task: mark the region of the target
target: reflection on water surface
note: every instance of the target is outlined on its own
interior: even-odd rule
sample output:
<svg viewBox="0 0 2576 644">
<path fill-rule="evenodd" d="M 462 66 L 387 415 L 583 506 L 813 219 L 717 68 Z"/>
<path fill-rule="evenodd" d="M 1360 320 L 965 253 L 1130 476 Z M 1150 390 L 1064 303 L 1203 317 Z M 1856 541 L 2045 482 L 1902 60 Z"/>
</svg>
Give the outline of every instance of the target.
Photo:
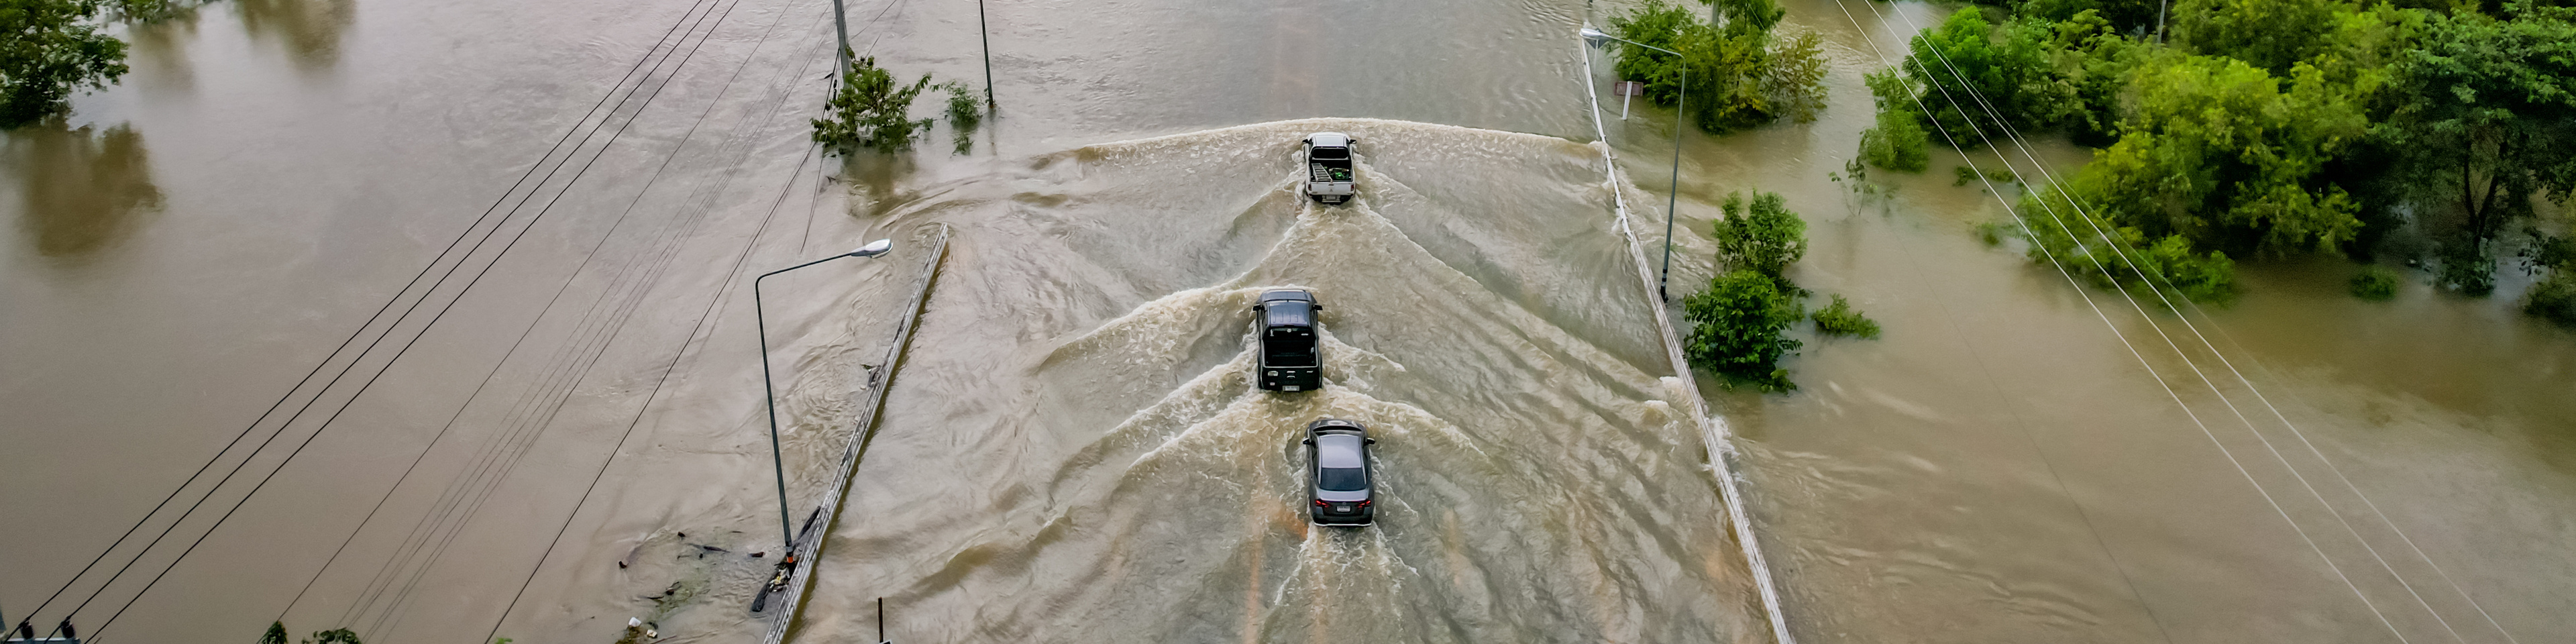
<svg viewBox="0 0 2576 644">
<path fill-rule="evenodd" d="M 59 259 L 81 259 L 133 233 L 142 214 L 160 209 L 163 197 L 151 180 L 148 156 L 140 135 L 123 123 L 100 131 L 94 125 L 71 129 L 59 118 L 8 132 L 4 164 L 21 197 L 20 225 L 27 241 L 42 256 Z"/>
<path fill-rule="evenodd" d="M 310 72 L 328 69 L 337 63 L 341 38 L 345 30 L 353 23 L 355 6 L 353 0 L 235 0 L 246 31 L 255 39 L 276 41 L 283 46 L 300 70 Z"/>
</svg>

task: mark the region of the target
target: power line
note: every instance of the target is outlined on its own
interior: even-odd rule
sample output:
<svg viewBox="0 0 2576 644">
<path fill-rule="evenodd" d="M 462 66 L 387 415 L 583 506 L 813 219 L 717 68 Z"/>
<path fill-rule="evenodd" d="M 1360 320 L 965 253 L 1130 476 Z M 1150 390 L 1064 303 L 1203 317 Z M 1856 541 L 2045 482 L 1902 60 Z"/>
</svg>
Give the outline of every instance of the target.
<svg viewBox="0 0 2576 644">
<path fill-rule="evenodd" d="M 634 118 L 630 116 L 625 124 L 620 127 L 599 150 L 575 172 L 573 176 L 554 197 L 529 220 L 492 259 L 476 272 L 473 278 L 439 309 L 425 325 L 398 350 L 372 376 L 344 401 L 332 415 L 323 421 L 313 434 L 309 435 L 283 460 L 229 510 L 193 542 L 190 546 L 174 559 L 157 575 L 132 597 L 127 600 L 126 604 L 110 617 L 107 623 L 111 623 L 128 609 L 173 569 L 181 561 L 200 545 L 233 514 L 280 472 L 307 446 L 320 436 L 340 414 L 345 412 L 350 405 L 389 370 L 390 366 L 426 335 L 427 330 L 433 326 L 462 299 L 464 295 L 480 282 L 498 262 L 500 257 L 504 256 L 552 209 L 553 205 L 560 202 L 563 192 L 569 190 L 573 182 L 577 182 L 598 159 L 633 122 Z M 254 449 L 251 454 L 255 455 L 268 444 L 283 434 L 287 425 L 320 401 L 318 392 L 315 398 L 306 402 L 295 414 L 290 416 L 286 424 L 281 424 L 279 431 L 263 442 L 260 449 Z M 72 612 L 77 613 L 113 583 L 116 578 L 138 561 L 145 552 L 138 552 L 135 559 L 130 561 L 95 592 L 78 607 Z M 396 322 L 397 326 L 422 304 L 427 302 L 429 294 L 438 287 L 435 283 L 429 291 L 425 291 L 422 297 L 414 302 Z M 506 224 L 506 216 L 502 225 L 497 225 L 488 231 L 483 240 L 478 241 L 475 246 L 467 251 L 468 258 Z M 638 104 L 637 113 L 650 104 L 651 100 L 659 95 L 660 91 L 668 86 L 668 79 L 661 85 L 656 86 L 652 94 L 647 95 L 643 103 Z M 442 275 L 438 283 L 442 283 L 464 266 L 464 259 L 450 267 L 447 273 Z M 359 354 L 361 358 L 379 344 L 391 337 L 390 328 L 387 334 L 379 337 L 370 343 L 369 348 Z M 246 457 L 242 463 L 236 465 L 232 473 L 216 484 L 215 488 L 220 488 L 224 481 L 228 481 L 232 474 L 237 474 L 250 460 Z M 554 169 L 549 171 L 546 178 L 539 181 L 540 187 L 562 169 L 562 164 L 557 164 Z M 171 530 L 176 528 L 178 523 L 187 517 L 184 513 L 179 520 L 173 522 L 171 528 L 163 531 L 162 536 L 166 537 Z M 214 489 L 210 489 L 206 497 L 200 498 L 197 505 L 201 505 L 207 500 L 211 499 Z M 584 144 L 598 132 L 594 128 L 591 133 L 583 137 Z M 619 102 L 620 108 L 635 95 L 630 92 L 626 99 Z M 525 205 L 524 200 L 520 206 L 514 206 L 510 212 L 514 214 Z M 533 190 L 526 196 L 533 198 L 536 194 Z M 97 632 L 103 632 L 105 628 L 104 622 Z M 148 552 L 152 546 L 148 544 L 143 551 Z M 603 119 L 599 126 L 604 127 L 607 119 Z M 657 63 L 653 69 L 659 70 L 661 64 Z M 157 536 L 153 544 L 157 545 L 160 540 Z M 662 59 L 667 63 L 670 59 L 666 56 Z M 347 371 L 345 368 L 340 376 L 345 376 Z M 198 506 L 192 504 L 191 512 Z M 616 109 L 611 110 L 612 119 Z M 638 84 L 636 89 L 640 90 L 642 86 Z M 567 163 L 572 157 L 566 156 Z M 325 385 L 326 391 L 331 385 Z M 576 144 L 577 151 L 581 144 Z M 701 16 L 702 23 L 705 16 Z M 355 365 L 354 359 L 351 366 Z M 337 376 L 333 382 L 337 382 Z"/>
<path fill-rule="evenodd" d="M 387 503 L 394 491 L 400 488 L 402 483 L 407 481 L 434 446 L 441 440 L 455 427 L 457 416 L 451 418 L 406 468 L 402 475 L 397 480 L 352 530 L 349 536 L 336 548 L 334 552 L 299 591 L 295 598 L 279 613 L 278 620 L 283 620 L 287 613 L 309 592 L 320 577 L 339 557 L 354 540 L 357 535 Z M 494 362 L 493 373 L 488 373 L 482 384 L 466 398 L 469 402 L 480 394 L 492 382 L 492 377 L 507 360 Z M 530 335 L 524 331 L 511 347 L 510 353 L 514 353 L 521 343 Z M 554 297 L 558 300 L 572 281 L 568 279 L 563 288 L 559 288 Z M 683 15 L 682 22 L 686 22 L 686 16 L 697 12 L 694 7 Z M 457 414 L 461 415 L 466 405 L 460 404 Z M 712 6 L 714 0 L 710 0 L 699 6 Z M 555 300 L 551 298 L 545 308 L 550 308 Z M 590 253 L 594 256 L 599 248 L 595 246 Z M 611 234 L 619 226 L 611 225 Z M 590 255 L 585 255 L 586 266 Z M 652 182 L 648 181 L 646 186 L 648 190 Z M 673 29 L 677 29 L 679 23 L 675 23 Z M 620 216 L 620 223 L 624 220 L 624 215 Z M 602 244 L 608 238 L 604 234 Z M 575 274 L 580 272 L 576 267 Z M 682 145 L 687 141 L 684 137 Z"/>
<path fill-rule="evenodd" d="M 384 313 L 402 300 L 402 296 L 410 291 L 411 287 L 419 284 L 419 280 L 437 267 L 460 244 L 487 220 L 493 212 L 499 212 L 499 206 L 508 201 L 509 195 L 514 194 L 537 169 L 545 166 L 544 161 L 553 157 L 555 152 L 562 150 L 562 143 L 570 138 L 573 133 L 581 130 L 581 124 L 589 122 L 590 116 L 598 113 L 598 108 L 606 103 L 608 98 L 618 95 L 615 88 L 623 87 L 626 81 L 633 78 L 634 72 L 642 67 L 644 62 L 651 59 L 651 49 L 647 54 L 639 59 L 599 101 L 595 102 L 588 112 L 562 135 L 541 157 L 539 162 L 532 165 L 487 209 L 425 266 L 391 298 L 346 338 L 329 354 L 275 402 L 204 464 L 160 502 L 142 518 L 138 520 L 82 569 L 29 614 L 30 619 L 45 608 L 67 590 L 143 526 L 148 523 L 151 517 L 156 515 L 198 478 L 215 464 L 234 447 L 271 416 L 317 375 L 331 363 L 380 319 Z M 670 31 L 676 31 L 679 25 L 676 23 L 662 36 L 667 41 Z M 438 280 L 428 290 L 434 291 L 439 283 L 443 283 L 445 276 Z M 327 390 L 331 385 L 326 383 L 322 390 Z M 183 520 L 187 514 L 183 513 L 179 520 Z M 655 49 L 659 49 L 660 45 L 657 41 Z M 332 383 L 338 382 L 336 375 Z M 321 392 L 317 391 L 314 395 L 319 396 Z M 428 296 L 426 290 L 422 297 Z M 395 324 L 399 325 L 400 316 Z M 343 368 L 342 375 L 348 370 Z M 365 355 L 362 349 L 360 356 Z M 387 334 L 392 331 L 388 327 Z M 684 22 L 687 14 L 682 17 Z M 355 363 L 354 357 L 351 366 Z"/>
<path fill-rule="evenodd" d="M 408 598 L 420 579 L 434 562 L 442 558 L 445 551 L 461 531 L 463 527 L 497 488 L 501 477 L 514 470 L 517 462 L 536 435 L 552 423 L 553 414 L 560 409 L 564 401 L 563 396 L 557 396 L 551 402 L 533 403 L 536 407 L 545 407 L 544 413 L 529 409 L 528 414 L 544 414 L 544 418 L 532 418 L 518 423 L 520 427 L 496 442 L 496 455 L 487 455 L 482 471 L 495 473 L 488 483 L 477 486 L 471 484 L 480 474 L 462 480 L 452 491 L 458 503 L 466 503 L 454 527 L 445 529 L 445 537 L 436 537 L 440 543 L 431 550 L 418 568 L 413 568 L 409 581 L 403 583 L 403 590 L 397 593 L 389 608 L 378 616 L 378 624 L 383 625 L 389 620 L 398 625 L 400 612 L 405 610 Z M 572 362 L 583 363 L 578 373 L 567 372 L 553 380 L 567 388 L 587 375 L 590 364 L 595 364 L 605 348 L 605 344 L 592 344 L 585 340 L 583 348 L 567 347 L 564 354 L 575 355 Z M 641 296 L 641 291 L 634 291 L 611 315 L 616 322 L 601 322 L 622 329 L 625 320 L 639 304 L 634 298 Z M 650 254 L 657 259 L 647 270 L 647 276 L 637 283 L 639 289 L 649 285 L 669 263 L 671 253 L 662 252 Z M 705 195 L 703 199 L 692 199 L 699 205 L 689 212 L 694 213 L 691 222 L 704 215 L 705 210 L 724 188 L 720 185 L 711 192 L 701 190 L 699 194 Z M 770 114 L 774 116 L 787 97 L 787 93 L 781 93 L 771 105 Z M 469 503 L 462 500 L 464 494 L 472 494 L 475 499 Z M 738 134 L 730 143 L 744 142 L 744 135 Z M 554 391 L 553 386 L 549 385 L 536 388 L 540 390 Z M 578 357 L 576 352 L 586 352 L 590 354 L 587 358 Z M 689 228 L 696 224 L 690 223 L 672 229 Z M 732 174 L 726 174 L 725 185 L 729 185 Z M 516 442 L 520 447 L 510 448 L 502 447 Z M 744 122 L 749 123 L 752 115 L 746 114 Z M 609 338 L 599 335 L 599 342 L 604 342 Z M 396 566 L 397 569 L 409 567 L 407 563 Z M 479 486 L 480 492 L 466 491 Z M 613 332 L 603 327 L 602 333 Z M 810 67 L 811 57 L 804 65 Z M 565 396 L 569 394 L 569 389 L 564 389 Z M 358 612 L 365 609 L 352 607 Z"/>
<path fill-rule="evenodd" d="M 2055 252 L 2044 244 L 2035 245 L 2051 263 L 2069 282 L 2093 309 L 2106 325 L 2147 371 L 2203 432 L 2213 444 L 2217 446 L 2230 462 L 2294 530 L 2300 537 L 2328 566 L 2334 573 L 2365 605 L 2383 624 L 2389 631 L 2403 642 L 2408 640 L 2388 618 L 2357 586 L 2305 531 L 2270 494 L 2250 472 L 2216 436 L 2189 406 L 2185 403 L 2160 374 L 2156 374 L 2152 366 L 2125 336 L 2093 302 L 2089 294 L 2083 292 L 2082 286 L 2057 258 Z M 1958 99 L 1950 94 L 1948 88 L 1937 82 L 1930 84 L 1964 116 L 1966 112 L 1965 107 L 1959 103 Z M 1965 151 L 1952 136 L 1947 127 L 1935 120 L 1934 125 L 1966 161 Z M 2020 212 L 2009 203 L 2003 203 L 2005 210 L 2027 228 L 2030 224 L 2022 216 Z M 1991 143 L 1993 139 L 1984 132 L 1972 119 L 1967 119 L 1967 124 L 1977 135 Z M 2143 316 L 2149 316 L 2142 305 L 2122 290 L 2121 295 Z M 2002 192 L 1989 181 L 1980 176 L 1980 181 L 1985 183 L 1990 193 L 1996 195 L 1998 201 L 2002 203 Z M 1965 77 L 1952 68 L 1953 75 L 1961 80 L 1963 90 L 1974 96 L 1975 88 L 1967 87 Z M 2102 266 L 2099 258 L 2087 253 L 2086 258 L 2094 264 L 2096 269 L 2108 273 L 2108 269 Z M 1847 6 L 1843 6 L 1843 11 L 1857 29 L 1866 30 L 1848 10 Z M 1920 96 L 1914 96 L 1913 100 L 1928 115 L 1933 113 L 1928 105 L 1924 105 Z M 2052 217 L 2058 219 L 2059 227 L 2066 228 L 2061 217 L 2056 216 L 2053 209 L 2042 200 L 2042 208 L 2050 210 Z M 1917 59 L 1915 63 L 1927 78 L 1933 77 L 1932 72 Z M 1887 61 L 1883 52 L 1879 52 L 1878 57 L 1891 66 L 1896 66 L 1892 61 Z M 2151 318 L 2150 325 L 2163 337 L 2163 332 L 2160 326 L 2155 326 Z M 2008 129 L 2009 125 L 2004 123 L 1997 117 L 1998 127 Z M 2165 336 L 2168 344 L 2181 353 L 2178 346 L 2173 345 L 2169 336 Z M 1883 15 L 1879 17 L 1882 25 L 1887 24 Z M 1874 53 L 1878 51 L 1874 43 L 1870 46 Z M 1938 56 L 1938 46 L 1928 46 L 1935 51 Z M 2073 237 L 2073 230 L 2067 229 L 2068 236 Z M 1870 10 L 1876 15 L 1877 11 L 1873 5 Z M 1837 0 L 1837 6 L 1843 5 L 1842 0 Z M 2198 369 L 2195 364 L 2193 368 L 2197 374 Z M 2184 355 L 2187 364 L 2191 361 Z M 2007 160 L 2007 167 L 2011 166 Z"/>
<path fill-rule="evenodd" d="M 2164 334 L 2161 325 L 2150 321 L 2166 341 L 2202 381 L 2266 448 L 2275 458 L 2344 528 L 2402 587 L 2458 641 L 2464 641 L 2454 627 L 2426 601 L 2410 582 L 2391 565 L 2367 539 L 2363 538 L 2346 517 L 2329 503 L 2304 474 L 2300 472 L 2236 405 L 2188 356 L 2170 337 Z M 2315 457 L 2335 474 L 2355 496 L 2359 498 L 2380 518 L 2387 527 L 2404 541 L 2457 592 L 2510 641 L 2515 640 L 2490 615 L 2434 562 L 2392 521 L 2328 458 L 2275 406 L 2260 391 L 2186 316 L 2179 319 L 2205 349 L 2235 376 L 2238 383 L 2271 410 L 2275 417 L 2307 446 Z M 2110 240 L 2108 233 L 2085 211 L 2082 202 L 2074 197 L 2044 164 L 2039 162 L 2026 143 L 2026 138 L 2013 130 L 1988 100 L 1966 84 L 1965 78 L 1937 46 L 1927 47 L 1952 75 L 1962 81 L 1963 88 L 1988 116 L 1993 119 L 2006 136 L 2051 186 L 2122 261 L 2167 308 L 2180 311 L 2182 307 L 2178 305 L 2160 289 L 2155 287 L 2155 277 L 2142 270 L 2137 262 Z M 2043 198 L 2041 206 L 2049 210 L 2061 228 L 2066 228 L 2061 217 L 2056 217 L 2054 211 Z M 1920 32 L 1921 27 L 1900 13 L 1899 17 Z M 2195 304 L 2190 304 L 2193 310 L 2200 310 L 2204 319 L 2209 319 L 2207 313 Z M 2010 162 L 1999 154 L 1999 158 L 2010 167 Z M 2070 238 L 2074 237 L 2072 230 L 2066 230 Z M 2168 279 L 2166 287 L 2175 287 Z"/>
</svg>

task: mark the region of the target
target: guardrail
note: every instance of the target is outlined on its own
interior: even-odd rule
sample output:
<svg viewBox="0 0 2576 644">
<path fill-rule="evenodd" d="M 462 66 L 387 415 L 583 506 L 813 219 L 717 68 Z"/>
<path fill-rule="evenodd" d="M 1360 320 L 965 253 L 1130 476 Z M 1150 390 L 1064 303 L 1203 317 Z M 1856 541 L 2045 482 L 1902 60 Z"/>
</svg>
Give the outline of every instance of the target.
<svg viewBox="0 0 2576 644">
<path fill-rule="evenodd" d="M 945 254 L 951 231 L 942 223 L 914 286 L 909 306 L 903 313 L 878 373 L 883 375 L 876 380 L 862 406 L 850 442 L 846 447 L 833 484 L 797 536 L 789 554 L 797 560 L 786 589 L 769 597 L 769 627 L 761 641 L 765 644 L 781 644 L 801 612 L 819 565 L 824 544 L 841 508 L 856 468 L 877 428 L 886 393 L 892 387 L 899 371 L 898 367 L 926 305 L 926 300 Z"/>
<path fill-rule="evenodd" d="M 1709 459 L 1720 482 L 1732 524 L 1778 644 L 1796 644 L 1784 617 L 1780 596 L 1745 507 L 1743 492 L 1734 471 L 1734 459 L 1739 455 L 1733 448 L 1723 419 L 1710 412 L 1707 402 L 1701 397 L 1665 302 L 1653 302 L 1655 319 L 1676 377 L 1687 394 L 1687 411 L 1700 426 Z M 1612 190 L 1620 233 L 1627 241 L 1646 293 L 1659 293 L 1658 282 L 1645 257 L 1644 249 L 1632 226 L 1618 176 L 1615 157 L 1608 142 L 1593 78 L 1590 49 L 1578 34 L 1576 42 L 1583 64 L 1584 83 L 1607 175 L 1606 185 Z M 1674 127 L 1688 127 L 1678 117 Z"/>
</svg>

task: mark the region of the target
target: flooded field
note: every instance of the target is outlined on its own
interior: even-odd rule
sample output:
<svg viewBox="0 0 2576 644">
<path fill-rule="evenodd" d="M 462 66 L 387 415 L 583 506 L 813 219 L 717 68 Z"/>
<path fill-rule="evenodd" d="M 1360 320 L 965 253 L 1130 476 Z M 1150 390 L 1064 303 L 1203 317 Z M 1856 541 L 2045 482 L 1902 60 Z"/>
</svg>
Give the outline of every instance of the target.
<svg viewBox="0 0 2576 644">
<path fill-rule="evenodd" d="M 797 641 L 873 641 L 878 596 L 894 641 L 1763 641 L 1769 638 L 1697 432 L 1683 416 L 1603 183 L 1573 30 L 1625 7 L 1567 3 L 987 2 L 998 113 L 972 156 L 949 156 L 944 130 L 910 156 L 842 162 L 813 155 L 804 136 L 830 62 L 830 4 L 811 0 L 402 4 L 359 0 L 234 0 L 131 32 L 134 72 L 117 88 L 77 99 L 71 120 L 8 132 L 0 206 L 13 231 L 0 250 L 0 574 L 0 617 L 72 618 L 99 641 L 249 640 L 275 618 L 301 633 L 347 625 L 373 642 L 612 642 L 629 616 L 654 620 L 667 640 L 734 641 L 760 630 L 744 610 L 778 543 L 749 277 L 889 236 L 897 251 L 770 278 L 763 288 L 792 500 L 809 509 L 841 448 L 933 223 L 957 230 L 942 277 L 841 520 Z M 1751 506 L 1799 639 L 1807 642 L 2374 641 L 2540 642 L 2576 629 L 2576 336 L 2416 284 L 2388 304 L 2343 296 L 2341 262 L 2247 264 L 2243 299 L 2205 312 L 2140 314 L 1972 232 L 2007 215 L 1980 185 L 1951 186 L 1948 159 L 1866 195 L 1832 180 L 1870 117 L 1859 77 L 1942 7 L 1792 0 L 1787 25 L 1826 34 L 1832 106 L 1821 119 L 1685 143 L 1675 295 L 1709 275 L 1706 223 L 1728 190 L 1777 190 L 1810 221 L 1811 253 L 1790 275 L 1820 293 L 1843 293 L 1888 328 L 1882 340 L 1815 340 L 1788 365 L 1802 389 L 1773 396 L 1705 388 L 1743 449 Z M 1370 422 L 1388 504 L 1371 530 L 1314 529 L 1302 521 L 1296 429 L 1327 414 Z M 852 49 L 897 72 L 982 85 L 975 4 L 852 2 Z M 1326 307 L 1327 391 L 1270 395 L 1244 382 L 1249 298 L 1272 285 L 1314 288 Z M 1361 204 L 1316 208 L 1290 192 L 1296 137 L 1323 128 L 1361 135 Z M 1671 119 L 1645 106 L 1608 129 L 1642 218 L 1658 216 Z M 2182 319 L 2192 320 L 2263 395 L 2209 369 Z M 2062 170 L 2084 153 L 2042 140 L 2034 156 Z"/>
</svg>

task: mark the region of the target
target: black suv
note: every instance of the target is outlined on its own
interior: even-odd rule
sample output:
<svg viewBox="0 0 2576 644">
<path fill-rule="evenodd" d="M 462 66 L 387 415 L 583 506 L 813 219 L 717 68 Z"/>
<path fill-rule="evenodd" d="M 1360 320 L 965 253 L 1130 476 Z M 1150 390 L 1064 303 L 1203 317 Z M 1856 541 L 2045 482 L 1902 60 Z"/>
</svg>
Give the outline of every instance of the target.
<svg viewBox="0 0 2576 644">
<path fill-rule="evenodd" d="M 1260 348 L 1257 369 L 1257 386 L 1264 390 L 1293 392 L 1319 390 L 1322 385 L 1318 336 L 1316 329 L 1317 314 L 1321 309 L 1309 292 L 1301 290 L 1274 290 L 1264 292 L 1253 310 Z"/>
<path fill-rule="evenodd" d="M 1364 426 L 1356 421 L 1328 418 L 1313 422 L 1307 428 L 1308 437 L 1303 441 L 1308 447 L 1311 465 L 1310 518 L 1315 524 L 1359 526 L 1373 523 L 1373 486 L 1368 464 L 1369 446 L 1377 441 L 1366 437 Z"/>
</svg>

